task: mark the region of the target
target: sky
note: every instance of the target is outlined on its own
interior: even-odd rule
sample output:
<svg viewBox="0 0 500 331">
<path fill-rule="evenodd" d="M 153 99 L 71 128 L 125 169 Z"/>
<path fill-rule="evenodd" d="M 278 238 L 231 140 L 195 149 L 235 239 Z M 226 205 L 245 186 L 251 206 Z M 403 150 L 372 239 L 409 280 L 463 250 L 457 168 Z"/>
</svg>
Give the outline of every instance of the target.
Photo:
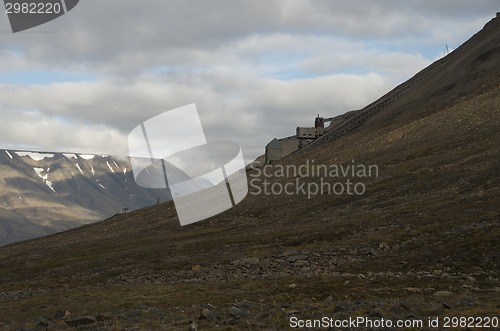
<svg viewBox="0 0 500 331">
<path fill-rule="evenodd" d="M 272 138 L 294 135 L 296 126 L 312 126 L 317 115 L 328 117 L 362 108 L 444 55 L 447 47 L 452 51 L 481 29 L 500 9 L 499 0 L 381 0 L 340 1 L 332 0 L 140 0 L 82 0 L 73 10 L 55 20 L 29 30 L 12 34 L 6 13 L 0 13 L 0 148 L 94 154 L 128 155 L 127 136 L 137 125 L 161 113 L 192 103 L 196 104 L 205 133 L 209 139 L 231 141 L 240 145 L 247 163 L 264 153 L 264 147 Z"/>
</svg>

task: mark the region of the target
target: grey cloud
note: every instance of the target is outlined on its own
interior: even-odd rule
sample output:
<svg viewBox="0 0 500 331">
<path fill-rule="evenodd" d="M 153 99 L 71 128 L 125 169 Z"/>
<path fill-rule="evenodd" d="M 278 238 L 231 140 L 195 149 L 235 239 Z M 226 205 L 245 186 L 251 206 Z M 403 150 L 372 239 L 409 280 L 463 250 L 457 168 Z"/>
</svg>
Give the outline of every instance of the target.
<svg viewBox="0 0 500 331">
<path fill-rule="evenodd" d="M 48 151 L 75 152 L 105 153 L 108 151 L 118 151 L 118 155 L 126 155 L 126 141 L 121 134 L 115 129 L 101 125 L 82 125 L 82 123 L 72 121 L 65 119 L 48 116 L 40 112 L 36 111 L 25 112 L 21 113 L 12 111 L 10 112 L 0 108 L 2 115 L 2 120 L 0 123 L 1 140 L 4 141 L 2 148 L 22 149 Z"/>
<path fill-rule="evenodd" d="M 0 85 L 0 141 L 4 146 L 15 144 L 56 150 L 69 148 L 84 152 L 125 153 L 127 132 L 139 123 L 164 111 L 195 102 L 205 122 L 206 133 L 216 138 L 234 140 L 244 146 L 247 158 L 256 157 L 271 138 L 293 134 L 297 125 L 311 125 L 316 113 L 331 116 L 361 107 L 434 60 L 441 50 L 430 49 L 431 55 L 421 53 L 420 49 L 449 44 L 454 47 L 480 28 L 497 10 L 497 1 L 486 0 L 472 3 L 468 1 L 388 1 L 272 0 L 242 1 L 148 0 L 138 1 L 84 0 L 68 14 L 36 29 L 17 34 L 2 33 L 0 40 L 0 73 L 15 69 L 28 71 L 42 69 L 94 74 L 96 81 L 56 83 L 48 85 Z"/>
<path fill-rule="evenodd" d="M 202 82 L 198 76 L 181 82 L 155 81 L 141 81 L 128 86 L 115 86 L 107 82 L 98 82 L 53 84 L 47 87 L 41 86 L 0 88 L 0 113 L 4 114 L 0 133 L 0 141 L 15 141 L 22 145 L 38 144 L 41 149 L 68 151 L 69 146 L 80 152 L 119 154 L 126 153 L 126 137 L 131 129 L 146 119 L 179 106 L 196 102 L 208 136 L 222 140 L 232 140 L 241 144 L 249 152 L 248 157 L 253 158 L 262 152 L 262 148 L 273 136 L 292 135 L 297 125 L 311 125 L 317 112 L 327 115 L 336 115 L 352 109 L 361 107 L 389 88 L 392 83 L 375 74 L 369 74 L 364 76 L 342 75 L 284 82 L 265 78 L 215 74 L 206 74 Z M 232 81 L 236 83 L 233 89 L 228 88 Z M 28 109 L 38 109 L 34 113 Z"/>
<path fill-rule="evenodd" d="M 366 0 L 353 2 L 339 1 L 281 1 L 277 0 L 239 1 L 235 0 L 213 1 L 180 0 L 167 2 L 159 0 L 133 1 L 129 0 L 111 1 L 86 0 L 67 15 L 34 31 L 50 30 L 54 33 L 26 33 L 21 36 L 7 35 L 0 47 L 4 48 L 7 43 L 24 51 L 28 62 L 52 67 L 71 66 L 76 69 L 115 73 L 138 72 L 145 67 L 161 65 L 167 63 L 197 64 L 205 53 L 215 52 L 224 45 L 256 35 L 279 33 L 292 34 L 324 34 L 344 38 L 409 38 L 427 33 L 436 25 L 443 25 L 453 29 L 478 16 L 493 16 L 498 5 L 496 1 L 486 0 L 472 4 L 468 1 L 372 1 Z"/>
</svg>

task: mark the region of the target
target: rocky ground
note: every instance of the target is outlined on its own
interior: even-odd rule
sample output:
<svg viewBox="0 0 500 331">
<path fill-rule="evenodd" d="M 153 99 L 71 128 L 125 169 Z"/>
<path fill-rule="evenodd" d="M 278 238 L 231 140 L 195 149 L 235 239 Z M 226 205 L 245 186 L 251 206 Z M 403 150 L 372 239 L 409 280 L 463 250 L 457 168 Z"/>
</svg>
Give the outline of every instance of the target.
<svg viewBox="0 0 500 331">
<path fill-rule="evenodd" d="M 192 305 L 168 306 L 160 302 L 156 304 L 144 302 L 110 311 L 75 311 L 66 307 L 53 308 L 53 312 L 20 322 L 7 322 L 0 325 L 0 330 L 64 330 L 68 329 L 87 330 L 143 330 L 152 329 L 175 330 L 205 330 L 218 329 L 232 330 L 251 329 L 274 330 L 287 328 L 291 317 L 306 319 L 320 318 L 325 316 L 339 320 L 360 316 L 376 319 L 405 320 L 425 320 L 432 316 L 462 316 L 465 312 L 498 315 L 498 309 L 491 306 L 492 298 L 499 297 L 500 289 L 497 270 L 486 270 L 480 267 L 459 272 L 449 267 L 438 268 L 430 265 L 428 269 L 414 269 L 407 261 L 401 260 L 399 271 L 349 272 L 344 270 L 363 270 L 365 265 L 371 265 L 373 260 L 387 260 L 388 256 L 398 257 L 402 247 L 380 242 L 376 247 L 355 249 L 328 250 L 317 252 L 298 249 L 283 250 L 269 256 L 248 256 L 227 263 L 203 266 L 196 263 L 186 270 L 153 272 L 149 270 L 131 270 L 88 288 L 93 300 L 99 300 L 95 294 L 122 291 L 134 291 L 145 287 L 160 291 L 166 290 L 165 286 L 183 289 L 184 302 L 190 302 L 188 287 L 194 283 L 196 289 L 211 288 L 214 299 L 219 295 L 218 291 L 225 289 L 230 294 L 249 295 L 253 300 L 236 297 L 231 302 L 199 302 L 193 301 Z M 24 300 L 36 298 L 41 299 L 64 295 L 60 288 L 32 289 L 0 292 L 1 303 L 20 303 Z M 257 301 L 248 291 L 261 285 L 266 289 L 256 291 L 263 299 Z M 242 286 L 238 291 L 228 290 L 226 286 Z M 278 300 L 268 300 L 274 296 Z M 320 290 L 315 293 L 314 286 Z M 73 291 L 68 288 L 70 296 Z"/>
</svg>

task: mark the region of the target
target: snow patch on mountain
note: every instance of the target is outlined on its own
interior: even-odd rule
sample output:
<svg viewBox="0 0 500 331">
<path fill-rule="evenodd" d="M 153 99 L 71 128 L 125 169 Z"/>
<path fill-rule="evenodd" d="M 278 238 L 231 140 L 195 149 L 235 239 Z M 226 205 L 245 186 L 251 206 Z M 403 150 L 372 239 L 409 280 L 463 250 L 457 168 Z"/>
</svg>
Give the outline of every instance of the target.
<svg viewBox="0 0 500 331">
<path fill-rule="evenodd" d="M 81 168 L 79 164 L 80 163 L 76 163 L 76 166 L 81 174 L 83 175 L 84 173 Z"/>
<path fill-rule="evenodd" d="M 116 173 L 115 172 L 109 163 L 109 161 L 106 162 L 106 163 L 108 167 L 112 173 Z"/>
<path fill-rule="evenodd" d="M 54 157 L 54 154 L 50 154 L 33 152 L 15 152 L 17 155 L 21 157 L 28 156 L 34 160 L 36 161 L 40 161 L 46 158 L 50 158 Z"/>
<path fill-rule="evenodd" d="M 45 173 L 45 175 L 41 175 L 44 170 L 43 168 L 34 167 L 33 169 L 37 174 L 45 183 L 54 193 L 57 193 L 54 188 L 52 182 L 48 180 L 48 172 Z"/>
</svg>

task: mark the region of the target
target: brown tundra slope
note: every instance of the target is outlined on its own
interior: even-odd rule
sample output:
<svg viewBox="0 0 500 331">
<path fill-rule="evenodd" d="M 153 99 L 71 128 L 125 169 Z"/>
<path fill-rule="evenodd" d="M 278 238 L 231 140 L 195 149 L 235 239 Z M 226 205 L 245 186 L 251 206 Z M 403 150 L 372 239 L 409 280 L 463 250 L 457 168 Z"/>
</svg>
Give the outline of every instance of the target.
<svg viewBox="0 0 500 331">
<path fill-rule="evenodd" d="M 500 206 L 500 21 L 498 17 L 458 49 L 411 79 L 416 79 L 434 66 L 442 66 L 349 134 L 286 158 L 267 171 L 273 175 L 270 179 L 260 170 L 249 170 L 250 192 L 244 201 L 231 210 L 202 222 L 180 228 L 173 204 L 168 203 L 115 217 L 96 224 L 35 240 L 0 248 L 0 329 L 8 330 L 23 327 L 56 329 L 89 327 L 103 330 L 142 329 L 186 330 L 190 329 L 263 330 L 288 329 L 291 316 L 304 319 L 326 316 L 338 319 L 360 316 L 389 319 L 427 319 L 433 316 L 499 316 Z M 307 178 L 278 172 L 280 168 L 314 163 L 330 167 L 376 165 L 378 170 L 365 177 L 359 172 L 349 178 L 329 176 Z M 364 194 L 316 194 L 309 198 L 298 186 L 346 184 L 348 178 Z M 264 180 L 276 190 L 285 183 L 292 194 L 265 195 Z"/>
</svg>

